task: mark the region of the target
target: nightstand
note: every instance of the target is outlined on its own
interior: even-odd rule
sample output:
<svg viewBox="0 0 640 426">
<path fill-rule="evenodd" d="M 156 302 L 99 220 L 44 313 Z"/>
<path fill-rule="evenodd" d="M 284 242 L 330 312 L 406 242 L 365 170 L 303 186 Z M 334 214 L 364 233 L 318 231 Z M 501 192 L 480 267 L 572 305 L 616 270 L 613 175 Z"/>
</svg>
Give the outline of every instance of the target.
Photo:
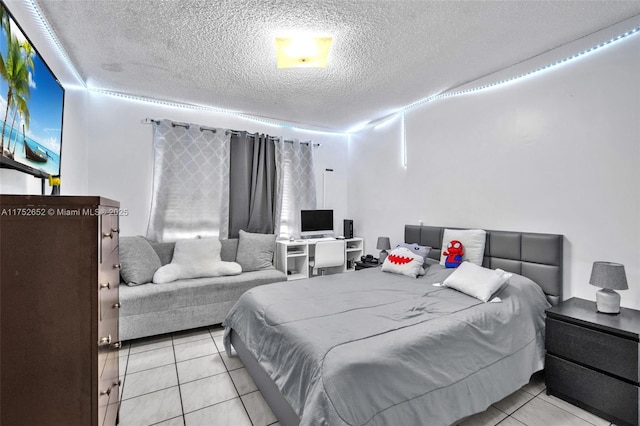
<svg viewBox="0 0 640 426">
<path fill-rule="evenodd" d="M 623 307 L 618 315 L 598 313 L 594 302 L 576 298 L 572 298 L 547 310 L 546 327 L 546 342 L 545 375 L 547 394 L 555 396 L 593 413 L 618 425 L 631 425 L 638 426 L 640 422 L 639 414 L 640 396 L 640 363 L 639 359 L 640 343 L 640 311 Z"/>
</svg>

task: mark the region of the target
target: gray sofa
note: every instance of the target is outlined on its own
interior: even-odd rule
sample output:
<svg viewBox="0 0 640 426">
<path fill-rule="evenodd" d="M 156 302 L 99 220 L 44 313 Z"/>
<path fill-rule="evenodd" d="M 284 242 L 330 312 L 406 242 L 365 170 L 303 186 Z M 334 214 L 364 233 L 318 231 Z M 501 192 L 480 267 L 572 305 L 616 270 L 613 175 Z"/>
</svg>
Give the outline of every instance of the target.
<svg viewBox="0 0 640 426">
<path fill-rule="evenodd" d="M 119 288 L 120 307 L 119 326 L 119 339 L 123 341 L 221 323 L 229 311 L 244 292 L 256 286 L 287 280 L 286 274 L 274 269 L 264 269 L 259 271 L 243 272 L 239 275 L 203 278 L 185 279 L 163 284 L 141 283 L 129 286 L 123 282 Z M 165 265 L 171 262 L 175 243 L 150 243 L 160 259 L 161 264 Z M 221 257 L 223 261 L 235 261 L 238 245 L 238 239 L 222 240 Z M 121 264 L 137 260 L 123 252 L 123 240 L 137 237 L 122 237 L 121 242 Z"/>
</svg>

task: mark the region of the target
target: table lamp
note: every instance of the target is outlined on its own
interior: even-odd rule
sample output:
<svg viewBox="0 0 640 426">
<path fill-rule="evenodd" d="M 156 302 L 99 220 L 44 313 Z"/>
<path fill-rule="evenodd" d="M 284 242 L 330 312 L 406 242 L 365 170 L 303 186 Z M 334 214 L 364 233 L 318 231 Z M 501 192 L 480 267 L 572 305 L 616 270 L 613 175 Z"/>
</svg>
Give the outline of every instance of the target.
<svg viewBox="0 0 640 426">
<path fill-rule="evenodd" d="M 388 250 L 391 248 L 390 243 L 390 239 L 387 237 L 378 237 L 377 244 L 377 250 L 381 250 L 379 258 L 379 263 L 382 263 L 387 256 L 388 254 L 386 250 Z"/>
<path fill-rule="evenodd" d="M 600 261 L 593 262 L 591 277 L 589 283 L 602 289 L 596 292 L 596 303 L 598 312 L 612 314 L 618 314 L 620 311 L 620 295 L 614 290 L 624 290 L 628 289 L 624 265 L 616 263 Z"/>
</svg>

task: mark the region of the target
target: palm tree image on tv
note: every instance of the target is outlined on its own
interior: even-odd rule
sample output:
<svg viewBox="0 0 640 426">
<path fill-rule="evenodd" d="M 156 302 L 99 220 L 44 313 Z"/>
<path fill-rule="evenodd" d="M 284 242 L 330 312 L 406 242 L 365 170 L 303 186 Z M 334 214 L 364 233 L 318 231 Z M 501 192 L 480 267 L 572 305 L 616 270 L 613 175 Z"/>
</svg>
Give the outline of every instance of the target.
<svg viewBox="0 0 640 426">
<path fill-rule="evenodd" d="M 0 155 L 52 175 L 58 175 L 60 167 L 60 151 L 63 101 L 64 91 L 24 34 L 13 20 L 4 4 L 0 4 L 0 117 L 2 121 L 2 128 L 0 132 Z"/>
</svg>

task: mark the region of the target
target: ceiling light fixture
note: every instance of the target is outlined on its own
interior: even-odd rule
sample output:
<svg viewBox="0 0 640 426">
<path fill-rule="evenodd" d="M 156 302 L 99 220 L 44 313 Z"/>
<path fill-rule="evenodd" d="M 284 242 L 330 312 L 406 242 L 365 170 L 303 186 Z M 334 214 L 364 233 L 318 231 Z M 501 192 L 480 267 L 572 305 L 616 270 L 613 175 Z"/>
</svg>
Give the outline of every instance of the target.
<svg viewBox="0 0 640 426">
<path fill-rule="evenodd" d="M 329 52 L 331 45 L 332 37 L 319 37 L 299 36 L 297 37 L 276 37 L 277 67 L 282 68 L 302 67 L 325 68 L 327 64 Z"/>
</svg>

